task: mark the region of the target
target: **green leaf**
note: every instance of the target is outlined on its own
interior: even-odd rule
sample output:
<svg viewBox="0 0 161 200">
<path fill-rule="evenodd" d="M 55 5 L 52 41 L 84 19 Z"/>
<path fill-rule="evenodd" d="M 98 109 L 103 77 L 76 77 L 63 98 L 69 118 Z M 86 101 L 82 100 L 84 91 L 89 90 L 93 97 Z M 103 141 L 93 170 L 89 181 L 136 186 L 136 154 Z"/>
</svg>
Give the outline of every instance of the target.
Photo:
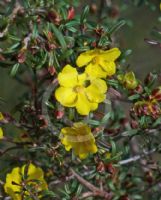
<svg viewBox="0 0 161 200">
<path fill-rule="evenodd" d="M 43 197 L 57 197 L 57 195 L 52 191 L 47 190 L 43 191 L 43 195 L 42 193 Z"/>
<path fill-rule="evenodd" d="M 161 117 L 159 118 L 154 122 L 153 127 L 155 127 L 161 124 Z"/>
<path fill-rule="evenodd" d="M 139 94 L 135 94 L 133 95 L 128 97 L 128 99 L 132 101 L 135 100 L 139 99 L 140 97 L 140 95 Z"/>
<path fill-rule="evenodd" d="M 71 193 L 68 183 L 67 185 L 66 183 L 64 187 L 67 194 L 70 194 Z"/>
<path fill-rule="evenodd" d="M 107 123 L 111 116 L 111 112 L 109 112 L 102 118 L 101 123 L 101 125 L 106 125 L 106 123 Z"/>
<path fill-rule="evenodd" d="M 55 25 L 50 23 L 50 26 L 55 35 L 55 36 L 59 42 L 63 50 L 67 49 L 67 45 L 64 37 L 62 33 Z"/>
<path fill-rule="evenodd" d="M 122 20 L 120 21 L 110 28 L 109 32 L 107 33 L 110 35 L 114 32 L 115 32 L 120 29 L 120 28 L 126 24 L 126 21 L 124 20 Z"/>
<path fill-rule="evenodd" d="M 20 65 L 21 64 L 17 63 L 12 67 L 12 69 L 10 73 L 11 76 L 14 77 L 16 75 Z"/>
<path fill-rule="evenodd" d="M 61 57 L 60 55 L 60 58 L 58 59 L 63 60 L 67 58 L 71 55 L 73 54 L 73 49 L 69 49 L 64 52 L 63 53 Z"/>
<path fill-rule="evenodd" d="M 24 6 L 26 9 L 31 7 L 30 6 L 29 0 L 22 0 L 23 7 Z"/>
<path fill-rule="evenodd" d="M 91 8 L 87 5 L 84 9 L 83 13 L 81 14 L 80 21 L 81 24 L 85 23 L 86 19 L 90 9 Z"/>
<path fill-rule="evenodd" d="M 38 27 L 36 23 L 35 23 L 33 27 L 32 37 L 35 38 L 38 36 Z"/>
<path fill-rule="evenodd" d="M 68 28 L 79 25 L 80 23 L 81 22 L 74 20 L 72 20 L 68 22 L 65 24 L 66 29 L 67 28 Z"/>
<path fill-rule="evenodd" d="M 80 184 L 78 187 L 76 194 L 78 197 L 80 195 L 83 189 L 83 186 Z"/>
<path fill-rule="evenodd" d="M 90 120 L 86 120 L 86 124 L 87 123 L 91 125 L 99 126 L 100 124 L 100 122 L 99 121 L 88 119 Z"/>
<path fill-rule="evenodd" d="M 107 36 L 102 36 L 99 41 L 98 46 L 104 47 L 109 45 L 111 42 Z"/>
<path fill-rule="evenodd" d="M 136 130 L 134 129 L 132 129 L 130 130 L 125 131 L 120 135 L 124 137 L 130 136 L 131 137 L 137 134 L 138 132 L 137 128 Z"/>
<path fill-rule="evenodd" d="M 117 151 L 116 147 L 116 143 L 112 140 L 110 141 L 112 148 L 112 156 L 114 156 L 115 155 Z"/>
</svg>

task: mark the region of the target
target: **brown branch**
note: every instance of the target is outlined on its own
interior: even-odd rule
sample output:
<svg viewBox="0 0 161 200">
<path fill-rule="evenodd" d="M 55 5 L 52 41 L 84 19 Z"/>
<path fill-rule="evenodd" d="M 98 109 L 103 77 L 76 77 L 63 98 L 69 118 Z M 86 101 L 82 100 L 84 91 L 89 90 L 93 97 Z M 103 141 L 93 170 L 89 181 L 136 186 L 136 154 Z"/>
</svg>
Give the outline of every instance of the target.
<svg viewBox="0 0 161 200">
<path fill-rule="evenodd" d="M 15 6 L 13 10 L 13 11 L 9 17 L 9 22 L 6 27 L 3 31 L 4 32 L 0 32 L 0 38 L 3 38 L 7 33 L 9 28 L 13 21 L 16 17 L 19 12 L 20 11 L 24 8 L 18 3 L 20 2 L 16 1 Z"/>
<path fill-rule="evenodd" d="M 103 198 L 107 200 L 111 200 L 113 196 L 114 195 L 110 192 L 105 191 L 98 188 L 83 178 L 79 175 L 71 168 L 70 169 L 70 170 L 77 180 L 83 185 L 91 191 L 93 192 L 89 194 L 93 196 L 98 196 Z"/>
</svg>

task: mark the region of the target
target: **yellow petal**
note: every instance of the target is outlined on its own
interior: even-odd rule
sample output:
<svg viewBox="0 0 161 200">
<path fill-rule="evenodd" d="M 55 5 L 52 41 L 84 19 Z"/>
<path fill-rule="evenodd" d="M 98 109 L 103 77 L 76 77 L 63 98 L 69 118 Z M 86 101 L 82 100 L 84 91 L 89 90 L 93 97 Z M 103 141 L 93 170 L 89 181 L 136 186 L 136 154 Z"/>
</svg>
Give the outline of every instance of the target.
<svg viewBox="0 0 161 200">
<path fill-rule="evenodd" d="M 27 174 L 28 176 L 27 180 L 32 180 L 33 179 L 38 180 L 43 178 L 44 177 L 44 173 L 42 169 L 38 167 L 37 167 L 31 163 L 28 168 Z M 22 168 L 22 173 L 24 176 L 24 171 L 26 166 L 25 164 Z"/>
<path fill-rule="evenodd" d="M 85 71 L 88 75 L 90 77 L 102 78 L 106 78 L 107 74 L 108 73 L 104 71 L 99 65 L 95 64 L 95 65 L 91 63 L 85 68 Z"/>
<path fill-rule="evenodd" d="M 91 85 L 95 86 L 98 90 L 99 88 L 100 93 L 106 93 L 107 89 L 107 85 L 105 81 L 101 79 L 97 78 L 95 80 L 94 78 L 91 82 Z"/>
<path fill-rule="evenodd" d="M 67 65 L 63 68 L 62 72 L 60 72 L 58 76 L 58 80 L 60 85 L 66 87 L 72 87 L 77 84 L 77 78 L 78 74 L 76 69 L 69 65 Z"/>
<path fill-rule="evenodd" d="M 3 131 L 1 127 L 0 128 L 0 139 L 4 138 L 3 137 Z"/>
<path fill-rule="evenodd" d="M 92 81 L 90 86 L 86 88 L 86 90 L 85 91 L 88 98 L 91 102 L 94 102 L 99 103 L 104 101 L 106 97 L 105 93 L 107 90 L 107 86 L 105 81 L 100 79 L 93 79 L 93 81 Z"/>
<path fill-rule="evenodd" d="M 13 169 L 11 173 L 7 174 L 6 178 L 6 182 L 4 186 L 5 192 L 9 194 L 13 192 L 19 192 L 21 189 L 21 187 L 15 184 L 12 183 L 14 182 L 18 184 L 20 184 L 22 179 L 22 178 L 20 174 L 20 169 L 21 168 L 17 167 Z"/>
<path fill-rule="evenodd" d="M 70 107 L 74 107 L 76 102 L 77 96 L 77 95 L 73 90 L 72 88 L 59 87 L 55 92 L 55 96 L 58 102 L 59 101 L 63 106 Z"/>
<path fill-rule="evenodd" d="M 0 111 L 0 121 L 4 119 L 4 117 Z"/>
<path fill-rule="evenodd" d="M 87 79 L 87 75 L 88 74 L 84 73 L 80 75 L 78 75 L 78 85 L 82 85 L 82 87 Z"/>
<path fill-rule="evenodd" d="M 77 59 L 76 62 L 76 63 L 78 67 L 82 67 L 86 65 L 90 62 L 91 62 L 94 57 L 95 57 L 95 52 L 97 51 L 93 50 L 91 50 L 80 54 Z"/>
<path fill-rule="evenodd" d="M 87 89 L 86 87 L 86 94 L 90 102 L 93 102 L 98 103 L 103 102 L 106 96 L 105 95 L 105 94 L 100 93 L 99 89 L 97 89 L 94 85 L 90 85 Z"/>
<path fill-rule="evenodd" d="M 112 48 L 112 49 L 105 51 L 103 51 L 105 52 L 101 54 L 101 57 L 108 62 L 113 61 L 114 61 L 119 57 L 121 53 L 119 49 L 117 48 Z"/>
<path fill-rule="evenodd" d="M 91 110 L 93 110 L 97 109 L 98 105 L 97 103 L 90 103 L 84 93 L 80 93 L 79 92 L 78 97 L 76 104 L 76 108 L 78 113 L 82 115 L 88 115 Z"/>
<path fill-rule="evenodd" d="M 80 153 L 79 155 L 80 159 L 84 159 L 87 158 L 88 154 L 89 153 Z"/>
<path fill-rule="evenodd" d="M 100 64 L 102 68 L 106 73 L 107 76 L 111 76 L 115 74 L 116 72 L 116 66 L 114 62 L 107 62 L 102 60 L 101 62 L 100 60 Z"/>
</svg>

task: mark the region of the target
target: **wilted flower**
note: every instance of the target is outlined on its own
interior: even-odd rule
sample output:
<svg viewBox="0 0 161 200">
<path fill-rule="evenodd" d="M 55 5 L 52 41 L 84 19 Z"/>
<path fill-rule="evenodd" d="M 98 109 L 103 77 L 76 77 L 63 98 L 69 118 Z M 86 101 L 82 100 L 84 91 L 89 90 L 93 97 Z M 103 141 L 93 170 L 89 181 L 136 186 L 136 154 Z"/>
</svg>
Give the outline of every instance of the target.
<svg viewBox="0 0 161 200">
<path fill-rule="evenodd" d="M 8 173 L 6 177 L 6 182 L 4 186 L 4 189 L 7 194 L 10 195 L 13 200 L 22 200 L 24 196 L 25 197 L 30 197 L 29 200 L 33 199 L 32 197 L 38 198 L 40 199 L 41 197 L 40 192 L 46 189 L 47 189 L 47 184 L 45 180 L 44 179 L 44 173 L 41 168 L 34 166 L 36 165 L 30 164 L 28 165 L 30 166 L 25 165 L 20 168 L 21 167 L 16 167 L 10 172 L 12 173 Z"/>
<path fill-rule="evenodd" d="M 60 86 L 55 92 L 55 96 L 58 101 L 64 106 L 69 107 L 76 107 L 78 113 L 82 115 L 88 115 L 90 111 L 96 110 L 98 106 L 98 103 L 100 103 L 104 101 L 106 97 L 105 92 L 106 94 L 107 88 L 106 82 L 100 79 L 96 78 L 91 80 L 87 77 L 85 73 L 79 75 L 76 69 L 69 65 L 66 65 L 63 69 L 61 73 L 59 73 L 58 78 L 58 79 Z"/>
<path fill-rule="evenodd" d="M 98 49 L 90 50 L 86 52 L 80 54 L 76 62 L 78 66 L 79 67 L 88 66 L 85 68 L 85 72 L 90 76 L 101 78 L 105 78 L 105 77 L 114 75 L 116 71 L 116 66 L 114 61 L 119 57 L 121 53 L 119 49 L 117 48 L 112 48 L 114 49 L 106 50 L 106 51 Z"/>
<path fill-rule="evenodd" d="M 135 111 L 136 115 L 141 116 L 145 115 L 149 116 L 153 116 L 151 117 L 156 118 L 161 115 L 161 109 L 157 101 L 153 100 L 152 101 L 148 101 L 142 100 L 144 101 L 139 101 L 134 104 L 134 113 Z"/>
<path fill-rule="evenodd" d="M 3 131 L 1 127 L 0 128 L 0 139 L 4 138 L 3 137 Z M 2 113 L 0 111 L 0 120 L 1 122 L 4 118 Z"/>
<path fill-rule="evenodd" d="M 61 130 L 61 141 L 67 151 L 68 151 L 71 149 L 73 149 L 75 154 L 76 155 L 83 159 L 87 157 L 89 153 L 96 153 L 97 151 L 97 146 L 96 146 L 94 137 L 91 131 L 90 127 L 83 123 L 79 122 L 73 124 L 73 127 L 66 127 Z"/>
<path fill-rule="evenodd" d="M 152 91 L 152 92 L 150 96 L 150 99 L 153 99 L 159 102 L 161 102 L 161 86 L 160 86 L 156 88 Z"/>
<path fill-rule="evenodd" d="M 122 83 L 120 84 L 123 84 L 125 88 L 130 89 L 135 89 L 137 87 L 138 83 L 137 79 L 135 78 L 135 74 L 132 72 L 128 72 L 124 75 L 122 74 L 117 76 L 118 80 Z"/>
</svg>

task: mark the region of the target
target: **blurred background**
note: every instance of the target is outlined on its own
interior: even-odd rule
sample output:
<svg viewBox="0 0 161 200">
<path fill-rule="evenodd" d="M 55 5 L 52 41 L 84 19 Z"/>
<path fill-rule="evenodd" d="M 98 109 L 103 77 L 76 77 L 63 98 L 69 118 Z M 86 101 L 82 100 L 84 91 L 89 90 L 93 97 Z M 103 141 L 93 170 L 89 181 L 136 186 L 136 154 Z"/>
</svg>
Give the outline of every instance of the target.
<svg viewBox="0 0 161 200">
<path fill-rule="evenodd" d="M 152 39 L 156 39 L 155 34 L 153 30 L 156 27 L 161 30 L 161 22 L 160 15 L 161 17 L 161 12 L 159 7 L 160 1 L 158 0 L 145 1 L 145 3 L 138 3 L 144 1 L 124 0 L 113 0 L 110 2 L 109 0 L 105 0 L 104 4 L 112 3 L 112 8 L 114 8 L 112 14 L 113 20 L 125 19 L 127 23 L 121 29 L 116 32 L 115 36 L 116 44 L 122 49 L 132 49 L 132 54 L 128 58 L 126 62 L 126 66 L 129 65 L 131 69 L 135 72 L 138 78 L 142 79 L 145 77 L 146 73 L 155 70 L 161 69 L 161 49 L 160 47 L 147 44 L 144 40 L 145 38 Z M 9 76 L 10 69 L 0 67 L 0 96 L 7 102 L 0 107 L 1 110 L 9 111 L 19 102 L 19 98 L 26 89 L 26 88 L 18 83 L 14 79 Z M 88 1 L 81 1 L 80 9 L 88 3 L 99 13 L 100 12 L 101 0 Z M 91 12 L 90 18 L 95 18 L 95 13 Z M 4 12 L 4 7 L 1 6 L 1 14 L 3 10 Z M 106 8 L 101 8 L 104 9 L 104 15 L 106 15 Z M 107 9 L 107 14 L 109 14 L 108 11 Z M 0 48 L 3 48 L 2 45 Z"/>
</svg>

